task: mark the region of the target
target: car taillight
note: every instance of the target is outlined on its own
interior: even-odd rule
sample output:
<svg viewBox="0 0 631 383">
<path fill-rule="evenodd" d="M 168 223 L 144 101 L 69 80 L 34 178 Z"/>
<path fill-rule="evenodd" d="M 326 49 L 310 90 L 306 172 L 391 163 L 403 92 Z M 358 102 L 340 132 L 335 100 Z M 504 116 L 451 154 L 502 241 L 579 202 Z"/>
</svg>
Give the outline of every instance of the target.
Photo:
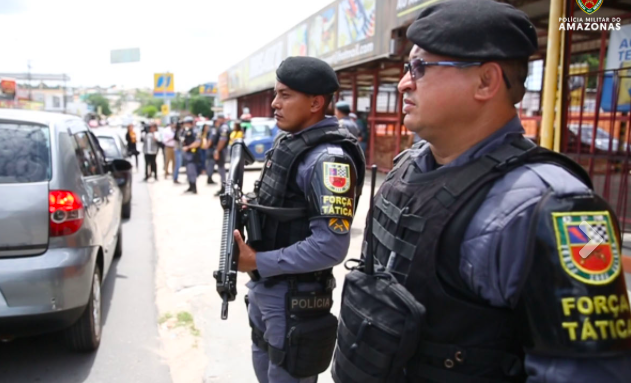
<svg viewBox="0 0 631 383">
<path fill-rule="evenodd" d="M 55 190 L 49 192 L 50 233 L 50 236 L 63 236 L 72 234 L 78 231 L 82 225 L 84 217 L 84 209 L 83 204 L 78 196 L 74 193 L 70 191 Z"/>
</svg>

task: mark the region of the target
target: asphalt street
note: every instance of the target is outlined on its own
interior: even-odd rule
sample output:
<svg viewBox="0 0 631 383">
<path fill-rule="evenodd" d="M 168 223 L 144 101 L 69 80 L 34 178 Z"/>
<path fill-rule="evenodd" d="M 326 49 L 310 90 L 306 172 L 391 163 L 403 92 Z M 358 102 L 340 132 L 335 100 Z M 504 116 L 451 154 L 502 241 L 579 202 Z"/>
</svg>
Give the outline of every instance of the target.
<svg viewBox="0 0 631 383">
<path fill-rule="evenodd" d="M 154 286 L 155 264 L 156 264 L 152 222 L 151 204 L 146 184 L 140 182 L 141 177 L 134 173 L 132 218 L 123 224 L 123 257 L 113 264 L 103 285 L 103 334 L 99 350 L 92 354 L 78 354 L 66 350 L 59 336 L 55 334 L 15 340 L 9 343 L 0 343 L 0 383 L 26 383 L 35 382 L 58 383 L 144 383 L 171 383 L 168 367 L 160 355 L 160 343 L 157 324 Z"/>
</svg>

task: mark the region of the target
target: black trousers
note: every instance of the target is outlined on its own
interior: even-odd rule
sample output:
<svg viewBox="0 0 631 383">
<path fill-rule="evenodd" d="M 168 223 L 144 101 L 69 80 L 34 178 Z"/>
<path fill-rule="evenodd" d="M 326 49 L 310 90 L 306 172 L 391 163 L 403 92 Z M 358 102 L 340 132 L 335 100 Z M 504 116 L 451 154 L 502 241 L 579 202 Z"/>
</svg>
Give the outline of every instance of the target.
<svg viewBox="0 0 631 383">
<path fill-rule="evenodd" d="M 157 179 L 157 165 L 156 160 L 157 154 L 145 154 L 145 170 L 146 178 L 148 178 L 153 174 L 156 179 Z"/>
</svg>

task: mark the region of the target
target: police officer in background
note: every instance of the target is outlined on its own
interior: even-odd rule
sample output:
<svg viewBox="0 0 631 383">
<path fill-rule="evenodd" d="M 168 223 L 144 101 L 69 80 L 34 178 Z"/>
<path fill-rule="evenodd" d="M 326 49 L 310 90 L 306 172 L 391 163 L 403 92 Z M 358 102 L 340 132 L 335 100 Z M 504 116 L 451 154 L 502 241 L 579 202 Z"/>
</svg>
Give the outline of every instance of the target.
<svg viewBox="0 0 631 383">
<path fill-rule="evenodd" d="M 525 14 L 510 5 L 490 0 L 448 0 L 427 6 L 406 33 L 414 45 L 397 89 L 404 94 L 404 125 L 423 139 L 396 158 L 394 166 L 375 197 L 373 217 L 365 236 L 364 262 L 369 251 L 375 257 L 375 277 L 360 268 L 348 274 L 342 299 L 338 345 L 332 371 L 336 383 L 378 381 L 433 382 L 628 382 L 631 378 L 631 317 L 622 269 L 618 220 L 608 204 L 593 192 L 589 177 L 579 165 L 559 154 L 540 148 L 523 137 L 524 132 L 514 106 L 524 97 L 529 57 L 537 51 L 537 31 Z M 386 301 L 395 285 L 383 284 L 392 277 L 399 285 L 398 296 L 411 298 Z M 373 291 L 366 285 L 387 287 Z M 398 346 L 388 353 L 388 342 Z"/>
<path fill-rule="evenodd" d="M 214 172 L 215 163 L 217 165 L 220 181 L 221 188 L 213 195 L 220 196 L 224 191 L 226 174 L 225 169 L 225 162 L 228 145 L 230 130 L 223 113 L 218 113 L 215 117 L 215 122 L 210 141 L 210 145 L 211 149 L 209 155 L 208 168 L 208 184 L 214 184 L 211 177 Z"/>
<path fill-rule="evenodd" d="M 286 133 L 266 155 L 266 162 L 259 181 L 255 185 L 256 203 L 267 207 L 262 217 L 262 240 L 245 244 L 239 233 L 235 231 L 235 238 L 240 250 L 239 271 L 258 271 L 262 279 L 249 281 L 249 316 L 252 329 L 254 367 L 259 383 L 315 382 L 318 374 L 328 369 L 334 348 L 337 319 L 330 313 L 334 283 L 332 268 L 345 258 L 350 242 L 350 227 L 363 183 L 365 164 L 363 154 L 355 138 L 344 129 L 340 129 L 337 118 L 325 116 L 326 109 L 339 86 L 336 74 L 330 66 L 321 60 L 309 57 L 289 57 L 277 69 L 276 95 L 272 103 L 278 127 Z"/>
<path fill-rule="evenodd" d="M 350 118 L 351 111 L 350 106 L 347 102 L 343 101 L 338 101 L 335 106 L 335 115 L 338 119 L 341 127 L 346 129 L 356 138 L 360 136 L 359 128 L 356 122 Z"/>
<path fill-rule="evenodd" d="M 197 175 L 198 150 L 201 144 L 201 140 L 197 132 L 193 127 L 193 118 L 189 116 L 186 116 L 183 121 L 185 130 L 182 134 L 183 141 L 182 144 L 182 151 L 183 151 L 189 188 L 184 192 L 187 193 L 197 194 L 196 182 L 198 174 Z"/>
</svg>

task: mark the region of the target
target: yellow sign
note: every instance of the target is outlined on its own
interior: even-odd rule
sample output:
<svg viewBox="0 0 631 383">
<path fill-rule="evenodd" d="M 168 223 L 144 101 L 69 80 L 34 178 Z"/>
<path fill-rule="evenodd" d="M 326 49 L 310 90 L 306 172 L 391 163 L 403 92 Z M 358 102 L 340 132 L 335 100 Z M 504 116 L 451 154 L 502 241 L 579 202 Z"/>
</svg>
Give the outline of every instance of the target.
<svg viewBox="0 0 631 383">
<path fill-rule="evenodd" d="M 169 106 L 167 104 L 163 104 L 161 108 L 161 111 L 163 115 L 167 115 L 169 112 Z"/>
<path fill-rule="evenodd" d="M 154 73 L 154 96 L 159 97 L 172 97 L 175 95 L 174 88 L 174 73 Z"/>
</svg>

